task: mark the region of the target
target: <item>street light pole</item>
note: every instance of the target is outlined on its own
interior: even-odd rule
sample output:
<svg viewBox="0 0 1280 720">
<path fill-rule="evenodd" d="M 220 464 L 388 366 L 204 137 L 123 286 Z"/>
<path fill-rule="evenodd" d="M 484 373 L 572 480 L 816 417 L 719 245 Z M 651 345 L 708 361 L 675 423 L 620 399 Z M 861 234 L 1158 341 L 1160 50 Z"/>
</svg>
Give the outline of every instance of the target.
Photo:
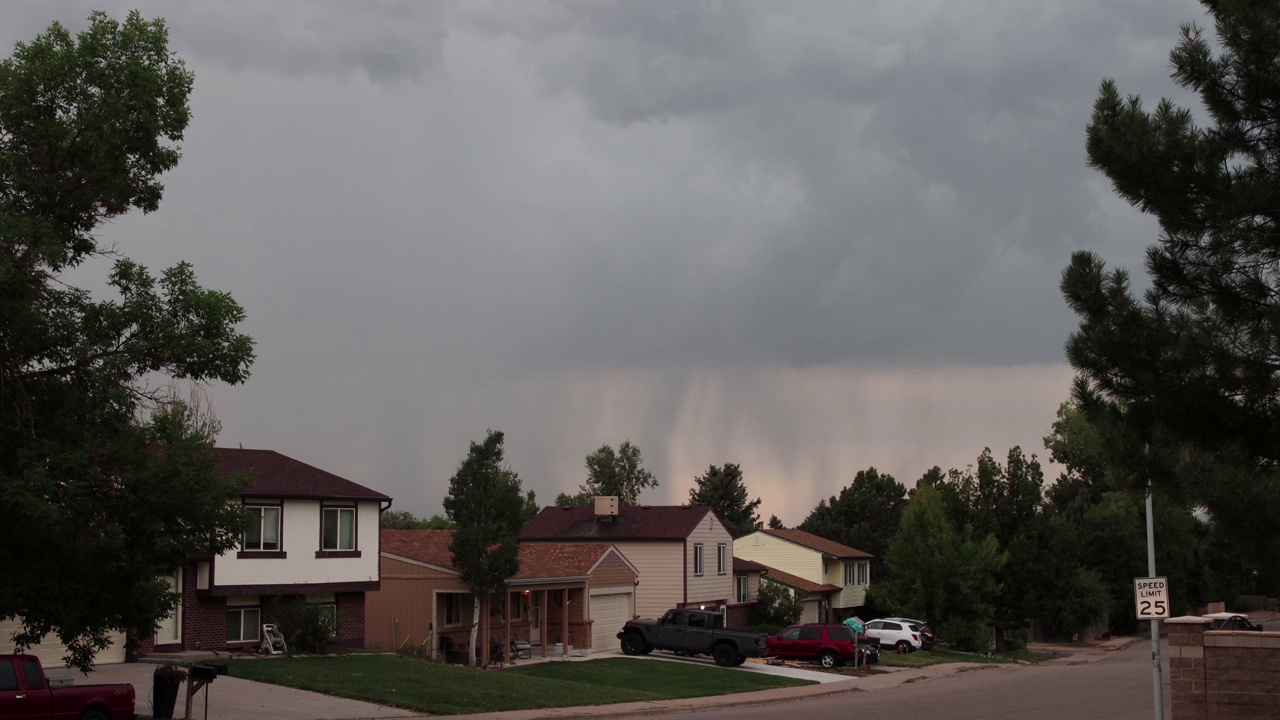
<svg viewBox="0 0 1280 720">
<path fill-rule="evenodd" d="M 1152 650 L 1153 674 L 1155 720 L 1164 720 L 1163 708 L 1162 675 L 1159 641 L 1159 619 L 1150 619 Z M 1156 568 L 1154 534 L 1153 497 L 1150 479 L 1148 485 L 1146 497 L 1146 520 L 1148 563 L 1148 577 L 1156 577 Z"/>
</svg>

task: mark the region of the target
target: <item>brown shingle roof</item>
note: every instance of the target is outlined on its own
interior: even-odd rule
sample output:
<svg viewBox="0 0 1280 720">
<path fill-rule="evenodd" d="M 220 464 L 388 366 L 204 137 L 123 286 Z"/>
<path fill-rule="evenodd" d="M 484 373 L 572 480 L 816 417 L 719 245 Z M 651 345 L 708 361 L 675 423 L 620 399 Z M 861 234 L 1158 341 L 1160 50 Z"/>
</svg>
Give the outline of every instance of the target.
<svg viewBox="0 0 1280 720">
<path fill-rule="evenodd" d="M 733 557 L 733 572 L 737 573 L 760 572 L 767 570 L 767 567 L 759 563 L 741 558 Z"/>
<path fill-rule="evenodd" d="M 546 507 L 526 525 L 520 536 L 520 540 L 563 540 L 568 539 L 597 540 L 609 542 L 621 540 L 685 540 L 712 510 L 706 506 L 623 506 L 613 521 L 597 521 L 593 507 L 562 508 L 558 507 Z"/>
<path fill-rule="evenodd" d="M 450 570 L 454 569 L 449 545 L 452 540 L 453 532 L 449 530 L 396 530 L 384 529 L 380 532 L 381 552 L 398 556 Z"/>
<path fill-rule="evenodd" d="M 510 581 L 579 577 L 585 577 L 594 565 L 611 549 L 612 545 L 601 543 L 576 543 L 563 545 L 523 544 L 519 546 L 520 568 Z M 452 530 L 381 530 L 381 552 L 455 571 L 449 546 L 453 536 Z"/>
<path fill-rule="evenodd" d="M 843 589 L 836 585 L 816 583 L 769 566 L 764 566 L 766 570 L 766 579 L 806 592 L 821 592 L 838 591 Z"/>
<path fill-rule="evenodd" d="M 227 448 L 212 448 L 217 456 L 218 469 L 225 475 L 247 472 L 252 474 L 242 493 L 244 497 L 305 499 L 390 500 L 388 496 L 320 469 L 270 450 L 262 450 Z"/>
<path fill-rule="evenodd" d="M 872 558 L 871 554 L 818 536 L 801 530 L 786 530 L 762 529 L 761 532 L 774 536 L 837 558 Z"/>
</svg>

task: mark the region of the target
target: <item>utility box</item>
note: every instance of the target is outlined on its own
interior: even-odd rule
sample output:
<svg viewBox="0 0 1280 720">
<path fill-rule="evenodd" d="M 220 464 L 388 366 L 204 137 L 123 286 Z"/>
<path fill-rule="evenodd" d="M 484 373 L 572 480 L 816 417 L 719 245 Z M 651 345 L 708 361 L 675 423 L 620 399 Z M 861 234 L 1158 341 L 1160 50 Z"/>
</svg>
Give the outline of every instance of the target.
<svg viewBox="0 0 1280 720">
<path fill-rule="evenodd" d="M 594 499 L 594 510 L 595 514 L 598 518 L 605 517 L 616 517 L 619 513 L 619 498 L 616 496 L 596 496 Z"/>
</svg>

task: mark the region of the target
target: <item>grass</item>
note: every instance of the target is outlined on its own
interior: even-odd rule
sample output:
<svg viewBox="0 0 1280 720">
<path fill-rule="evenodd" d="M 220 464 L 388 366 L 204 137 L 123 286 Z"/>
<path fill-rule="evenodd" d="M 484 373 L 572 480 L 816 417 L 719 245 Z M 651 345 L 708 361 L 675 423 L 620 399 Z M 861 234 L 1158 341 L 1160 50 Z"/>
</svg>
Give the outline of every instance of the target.
<svg viewBox="0 0 1280 720">
<path fill-rule="evenodd" d="M 882 651 L 879 665 L 890 667 L 917 668 L 946 663 L 982 663 L 1037 662 L 1050 659 L 1050 656 L 1026 651 L 999 654 L 994 658 L 984 658 L 981 654 L 960 652 L 938 648 L 929 651 L 921 650 L 900 655 L 892 651 Z"/>
<path fill-rule="evenodd" d="M 698 665 L 617 658 L 592 661 L 542 663 L 498 671 L 486 671 L 387 655 L 365 655 L 337 657 L 249 659 L 229 661 L 231 676 L 434 714 L 463 714 L 539 708 L 568 707 L 708 696 L 811 684 L 793 679 Z"/>
</svg>

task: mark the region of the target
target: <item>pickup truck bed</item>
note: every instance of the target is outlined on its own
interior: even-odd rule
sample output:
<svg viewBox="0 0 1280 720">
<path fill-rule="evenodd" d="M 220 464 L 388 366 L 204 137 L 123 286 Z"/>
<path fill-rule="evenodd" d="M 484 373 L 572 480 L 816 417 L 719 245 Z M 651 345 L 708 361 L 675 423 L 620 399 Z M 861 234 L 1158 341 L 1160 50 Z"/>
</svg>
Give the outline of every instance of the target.
<svg viewBox="0 0 1280 720">
<path fill-rule="evenodd" d="M 30 655 L 0 655 L 0 720 L 134 720 L 136 697 L 134 687 L 129 684 L 115 684 L 50 687 L 38 658 Z"/>
</svg>

